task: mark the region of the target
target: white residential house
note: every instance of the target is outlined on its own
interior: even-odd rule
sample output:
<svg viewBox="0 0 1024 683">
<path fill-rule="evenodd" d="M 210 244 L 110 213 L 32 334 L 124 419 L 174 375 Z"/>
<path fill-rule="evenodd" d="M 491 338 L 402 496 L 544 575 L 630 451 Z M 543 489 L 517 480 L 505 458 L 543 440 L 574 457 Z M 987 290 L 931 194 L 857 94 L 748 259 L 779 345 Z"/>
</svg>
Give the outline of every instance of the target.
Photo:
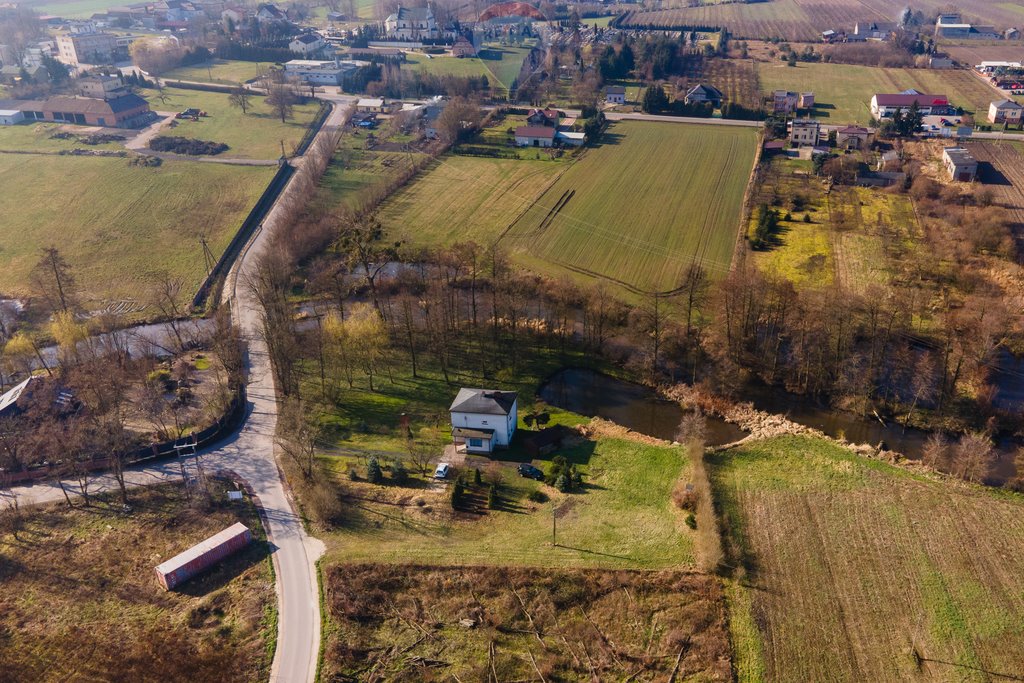
<svg viewBox="0 0 1024 683">
<path fill-rule="evenodd" d="M 621 104 L 625 103 L 625 88 L 622 86 L 608 86 L 606 89 L 606 102 L 610 104 Z"/>
<path fill-rule="evenodd" d="M 507 448 L 510 444 L 517 426 L 517 392 L 469 388 L 461 388 L 450 407 L 450 414 L 453 440 L 458 450 L 463 450 L 467 453 L 490 454 L 497 448 Z"/>
<path fill-rule="evenodd" d="M 1005 100 L 995 101 L 990 104 L 988 115 L 989 122 L 994 123 L 999 123 L 1016 124 L 1021 123 L 1024 107 L 1011 100 L 1007 99 Z"/>
<path fill-rule="evenodd" d="M 788 124 L 790 136 L 790 141 L 793 145 L 800 146 L 813 146 L 818 144 L 820 136 L 820 123 L 813 119 L 798 119 L 792 121 Z"/>
<path fill-rule="evenodd" d="M 291 52 L 306 56 L 314 55 L 321 52 L 327 44 L 321 36 L 315 33 L 305 33 L 298 36 L 289 43 L 289 48 Z"/>
</svg>

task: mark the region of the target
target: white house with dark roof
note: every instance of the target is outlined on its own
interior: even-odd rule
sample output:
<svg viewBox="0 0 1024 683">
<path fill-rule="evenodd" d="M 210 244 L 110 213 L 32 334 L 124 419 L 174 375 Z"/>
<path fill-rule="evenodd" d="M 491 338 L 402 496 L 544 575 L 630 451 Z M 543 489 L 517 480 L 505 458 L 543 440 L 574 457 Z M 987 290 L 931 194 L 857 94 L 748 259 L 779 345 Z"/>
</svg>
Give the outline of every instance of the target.
<svg viewBox="0 0 1024 683">
<path fill-rule="evenodd" d="M 289 44 L 289 48 L 291 52 L 306 56 L 314 55 L 320 53 L 327 44 L 320 35 L 311 32 L 301 34 L 294 38 Z"/>
<path fill-rule="evenodd" d="M 517 427 L 517 392 L 487 389 L 461 388 L 450 407 L 450 412 L 453 440 L 457 449 L 470 453 L 490 454 L 497 448 L 508 448 Z"/>
</svg>

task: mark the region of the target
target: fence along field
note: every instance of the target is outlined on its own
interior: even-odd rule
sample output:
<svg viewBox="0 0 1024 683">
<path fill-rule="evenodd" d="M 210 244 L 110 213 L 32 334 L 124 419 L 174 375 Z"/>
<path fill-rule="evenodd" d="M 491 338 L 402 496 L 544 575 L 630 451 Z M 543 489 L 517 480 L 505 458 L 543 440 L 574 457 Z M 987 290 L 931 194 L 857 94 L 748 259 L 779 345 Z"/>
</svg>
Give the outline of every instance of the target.
<svg viewBox="0 0 1024 683">
<path fill-rule="evenodd" d="M 732 599 L 731 617 L 739 680 L 807 681 L 976 681 L 1021 680 L 1024 675 L 1024 497 L 938 481 L 857 456 L 826 441 L 797 437 L 781 437 L 711 456 L 712 478 L 729 536 L 746 570 Z"/>
<path fill-rule="evenodd" d="M 728 272 L 736 238 L 744 192 L 753 163 L 758 134 L 753 129 L 671 123 L 619 122 L 610 127 L 604 141 L 566 171 L 511 227 L 503 241 L 521 261 L 541 271 L 566 270 L 609 279 L 638 292 L 670 291 L 678 287 L 687 268 L 695 262 L 716 276 Z"/>
<path fill-rule="evenodd" d="M 629 11 L 618 24 L 623 27 L 676 28 L 692 27 L 727 28 L 736 39 L 769 39 L 776 38 L 797 41 L 818 41 L 825 29 L 852 30 L 856 22 L 875 21 L 896 21 L 904 5 L 887 0 L 770 0 L 770 2 L 713 4 L 696 7 L 680 7 L 650 11 Z M 997 3 L 986 0 L 968 0 L 956 3 L 967 17 L 977 17 L 1003 28 L 1019 25 L 1024 17 L 1024 6 L 1014 2 Z M 928 15 L 949 4 L 940 0 L 921 0 L 910 5 Z M 685 0 L 672 0 L 670 4 L 686 5 Z"/>
</svg>

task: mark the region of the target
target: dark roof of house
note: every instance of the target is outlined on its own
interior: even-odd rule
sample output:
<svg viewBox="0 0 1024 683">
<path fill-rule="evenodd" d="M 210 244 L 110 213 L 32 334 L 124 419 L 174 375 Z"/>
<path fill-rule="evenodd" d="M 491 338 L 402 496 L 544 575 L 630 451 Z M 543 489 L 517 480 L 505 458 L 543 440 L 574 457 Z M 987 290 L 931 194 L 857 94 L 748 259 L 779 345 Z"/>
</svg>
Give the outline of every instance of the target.
<svg viewBox="0 0 1024 683">
<path fill-rule="evenodd" d="M 433 13 L 429 7 L 417 7 L 413 8 L 399 7 L 397 14 L 398 19 L 414 21 L 425 21 L 433 17 Z"/>
<path fill-rule="evenodd" d="M 996 107 L 1000 109 L 1020 109 L 1024 108 L 1019 104 L 1011 100 L 1006 99 L 1002 100 L 993 102 Z"/>
<path fill-rule="evenodd" d="M 686 97 L 690 97 L 696 94 L 703 94 L 706 99 L 723 99 L 723 93 L 712 85 L 700 84 L 690 89 L 686 94 Z"/>
<path fill-rule="evenodd" d="M 320 36 L 315 34 L 310 33 L 306 33 L 298 36 L 294 39 L 300 42 L 307 45 L 315 43 L 321 40 Z"/>
<path fill-rule="evenodd" d="M 450 407 L 450 412 L 460 412 L 480 414 L 508 415 L 516 404 L 517 392 L 468 388 L 461 388 Z"/>
<path fill-rule="evenodd" d="M 625 87 L 621 86 L 609 86 L 605 89 L 607 94 L 625 94 Z"/>
<path fill-rule="evenodd" d="M 257 12 L 265 12 L 275 17 L 283 19 L 286 18 L 286 14 L 279 8 L 275 5 L 271 4 L 260 4 L 257 9 Z"/>
<path fill-rule="evenodd" d="M 515 136 L 520 137 L 554 138 L 556 132 L 555 128 L 544 126 L 520 126 L 515 129 Z"/>
<path fill-rule="evenodd" d="M 858 35 L 863 32 L 895 32 L 898 26 L 895 22 L 858 22 L 855 26 L 855 35 Z"/>
<path fill-rule="evenodd" d="M 870 133 L 868 129 L 857 126 L 848 126 L 838 130 L 839 133 L 850 134 L 866 135 Z"/>
<path fill-rule="evenodd" d="M 467 438 L 474 438 L 491 439 L 494 435 L 494 429 L 478 428 L 471 428 L 455 427 L 452 431 L 453 436 Z"/>
<path fill-rule="evenodd" d="M 948 98 L 944 95 L 920 94 L 902 94 L 876 94 L 874 97 L 879 106 L 909 106 L 916 102 L 921 106 L 944 106 L 949 104 Z"/>
</svg>

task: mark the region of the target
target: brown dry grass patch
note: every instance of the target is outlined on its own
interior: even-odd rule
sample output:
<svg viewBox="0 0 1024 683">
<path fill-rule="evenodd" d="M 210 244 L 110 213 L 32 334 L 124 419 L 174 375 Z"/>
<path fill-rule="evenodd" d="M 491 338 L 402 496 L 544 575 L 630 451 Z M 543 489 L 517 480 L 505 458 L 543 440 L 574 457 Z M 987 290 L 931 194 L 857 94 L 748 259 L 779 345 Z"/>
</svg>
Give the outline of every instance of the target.
<svg viewBox="0 0 1024 683">
<path fill-rule="evenodd" d="M 456 568 L 367 564 L 330 566 L 324 572 L 327 608 L 332 623 L 325 648 L 324 681 L 401 680 L 521 681 L 658 680 L 729 680 L 732 672 L 721 584 L 713 577 L 680 572 L 568 571 L 482 567 Z"/>
<path fill-rule="evenodd" d="M 16 540 L 9 535 L 0 538 L 0 679 L 7 683 L 58 681 L 264 681 L 269 673 L 268 632 L 273 625 L 274 591 L 265 542 L 258 542 L 205 575 L 183 585 L 179 592 L 165 592 L 156 582 L 153 566 L 239 520 L 262 539 L 262 531 L 253 506 L 216 505 L 212 510 L 190 509 L 179 486 L 165 486 L 132 493 L 133 513 L 124 516 L 112 498 L 89 508 L 55 506 L 29 511 L 26 527 Z"/>
</svg>

